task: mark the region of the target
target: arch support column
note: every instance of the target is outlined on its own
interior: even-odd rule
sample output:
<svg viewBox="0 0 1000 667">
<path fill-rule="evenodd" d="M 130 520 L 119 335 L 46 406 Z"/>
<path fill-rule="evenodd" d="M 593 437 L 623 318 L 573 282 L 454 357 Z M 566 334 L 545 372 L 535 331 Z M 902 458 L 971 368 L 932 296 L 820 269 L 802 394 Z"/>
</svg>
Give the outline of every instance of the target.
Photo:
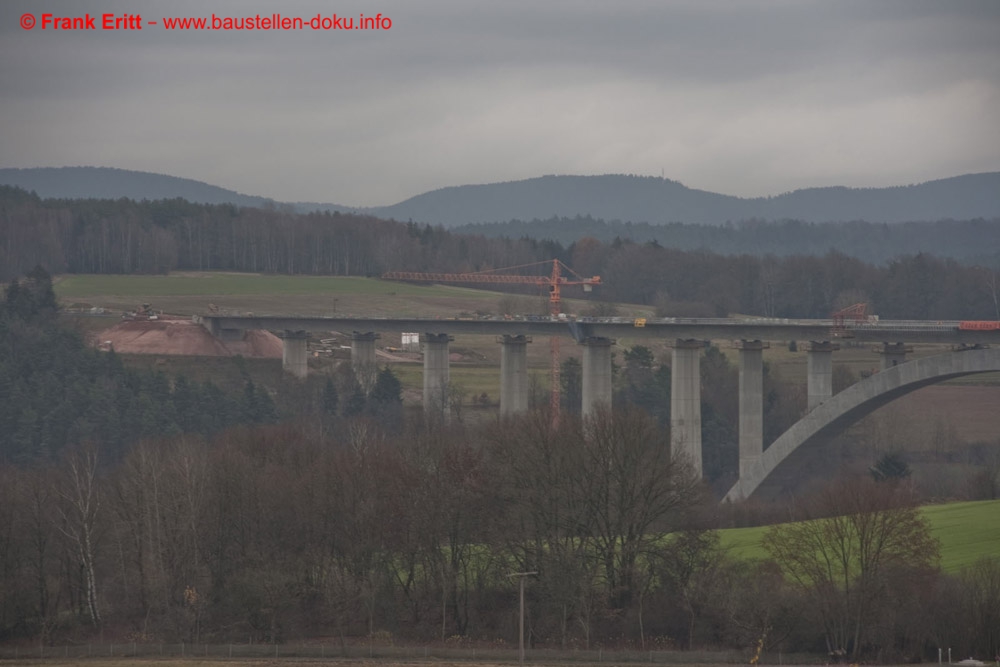
<svg viewBox="0 0 1000 667">
<path fill-rule="evenodd" d="M 905 363 L 906 359 L 906 354 L 913 351 L 913 347 L 901 342 L 892 343 L 883 342 L 881 349 L 875 349 L 881 356 L 881 370 L 886 370 L 895 366 Z"/>
<path fill-rule="evenodd" d="M 748 474 L 759 465 L 763 449 L 763 370 L 762 351 L 770 346 L 767 342 L 742 340 L 734 345 L 739 351 L 739 472 L 741 478 Z"/>
<path fill-rule="evenodd" d="M 674 454 L 681 454 L 688 458 L 697 476 L 702 477 L 702 446 L 700 392 L 700 355 L 705 346 L 704 341 L 691 339 L 677 339 L 673 345 L 671 376 L 671 446 Z"/>
<path fill-rule="evenodd" d="M 807 349 L 807 410 L 811 411 L 825 401 L 830 399 L 833 395 L 832 378 L 832 352 L 840 349 L 840 344 L 824 341 L 811 341 Z"/>
</svg>

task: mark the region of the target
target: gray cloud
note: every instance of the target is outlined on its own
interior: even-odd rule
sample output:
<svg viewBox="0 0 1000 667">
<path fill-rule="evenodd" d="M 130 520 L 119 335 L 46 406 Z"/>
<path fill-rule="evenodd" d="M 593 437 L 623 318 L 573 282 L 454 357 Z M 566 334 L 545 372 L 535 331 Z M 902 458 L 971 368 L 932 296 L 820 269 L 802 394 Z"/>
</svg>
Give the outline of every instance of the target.
<svg viewBox="0 0 1000 667">
<path fill-rule="evenodd" d="M 454 1 L 318 2 L 314 0 L 173 2 L 107 0 L 90 11 L 142 13 L 144 17 L 272 14 L 388 14 L 394 23 L 390 32 L 170 32 L 149 26 L 141 32 L 58 33 L 18 27 L 22 12 L 79 14 L 80 3 L 4 2 L 0 11 L 0 167 L 92 164 L 164 172 L 284 200 L 316 200 L 355 205 L 387 204 L 438 186 L 525 178 L 548 173 L 635 173 L 665 175 L 695 187 L 742 195 L 771 194 L 816 184 L 889 185 L 1000 168 L 1000 2 L 820 2 L 761 0 L 733 3 L 694 1 Z"/>
</svg>

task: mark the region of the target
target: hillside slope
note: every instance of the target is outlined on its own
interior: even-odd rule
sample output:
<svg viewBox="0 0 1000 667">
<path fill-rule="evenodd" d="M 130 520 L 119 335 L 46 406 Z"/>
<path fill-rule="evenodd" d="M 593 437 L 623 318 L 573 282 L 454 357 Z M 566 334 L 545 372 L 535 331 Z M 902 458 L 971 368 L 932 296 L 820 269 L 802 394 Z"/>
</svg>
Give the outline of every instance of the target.
<svg viewBox="0 0 1000 667">
<path fill-rule="evenodd" d="M 34 192 L 43 198 L 72 199 L 115 199 L 126 198 L 138 201 L 145 199 L 152 200 L 181 198 L 193 203 L 212 204 L 233 204 L 238 206 L 259 207 L 276 204 L 273 200 L 263 197 L 247 195 L 191 179 L 147 172 L 101 167 L 60 167 L 52 168 L 0 169 L 0 184 L 16 186 Z"/>
<path fill-rule="evenodd" d="M 990 219 L 1000 217 L 1000 172 L 970 174 L 913 185 L 883 188 L 822 187 L 799 190 L 772 197 L 742 198 L 687 187 L 679 182 L 663 178 L 622 175 L 580 176 L 545 176 L 512 182 L 455 186 L 424 193 L 387 207 L 357 208 L 331 203 L 278 203 L 262 197 L 247 195 L 193 180 L 144 172 L 94 167 L 63 167 L 28 169 L 0 169 L 0 184 L 20 186 L 45 198 L 171 199 L 179 197 L 195 203 L 222 204 L 257 207 L 278 205 L 302 212 L 320 211 L 355 212 L 379 217 L 452 227 L 465 224 L 589 216 L 598 220 L 661 224 L 678 222 L 713 225 L 748 219 L 777 220 L 793 219 L 810 222 L 865 220 L 880 223 L 918 221 Z"/>
</svg>

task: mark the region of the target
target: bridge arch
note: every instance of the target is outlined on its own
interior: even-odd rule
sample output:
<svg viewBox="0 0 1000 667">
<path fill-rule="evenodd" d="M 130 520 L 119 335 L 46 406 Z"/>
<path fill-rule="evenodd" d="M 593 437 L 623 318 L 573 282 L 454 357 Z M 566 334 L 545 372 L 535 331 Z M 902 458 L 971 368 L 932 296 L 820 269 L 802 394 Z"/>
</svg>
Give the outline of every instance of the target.
<svg viewBox="0 0 1000 667">
<path fill-rule="evenodd" d="M 825 401 L 808 413 L 771 444 L 726 495 L 727 501 L 747 498 L 798 448 L 836 434 L 858 420 L 899 397 L 926 386 L 955 378 L 973 374 L 1000 371 L 1000 349 L 968 349 L 917 359 L 882 371 L 862 380 Z"/>
</svg>

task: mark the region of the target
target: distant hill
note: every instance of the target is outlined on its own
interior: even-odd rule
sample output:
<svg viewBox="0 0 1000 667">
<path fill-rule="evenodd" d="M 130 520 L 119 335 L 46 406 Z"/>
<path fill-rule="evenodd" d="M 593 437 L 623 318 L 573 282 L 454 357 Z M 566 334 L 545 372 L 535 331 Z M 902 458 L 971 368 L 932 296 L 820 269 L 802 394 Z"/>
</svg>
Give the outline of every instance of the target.
<svg viewBox="0 0 1000 667">
<path fill-rule="evenodd" d="M 887 223 L 1000 217 L 1000 172 L 966 175 L 914 185 L 885 188 L 863 188 L 829 187 L 800 190 L 773 197 L 747 199 L 689 188 L 677 182 L 662 178 L 618 175 L 590 176 L 550 176 L 506 183 L 450 187 L 419 195 L 395 205 L 366 210 L 372 215 L 452 226 L 474 223 L 541 220 L 559 217 L 587 216 L 608 221 L 645 222 L 656 225 L 674 222 L 715 225 L 749 219 L 780 220 L 790 219 L 813 222 L 862 220 Z"/>
<path fill-rule="evenodd" d="M 808 222 L 857 221 L 893 223 L 913 221 L 992 219 L 1000 217 L 1000 172 L 972 174 L 913 185 L 884 188 L 825 187 L 805 189 L 767 198 L 741 198 L 687 187 L 670 179 L 621 175 L 585 176 L 546 176 L 513 182 L 449 187 L 425 193 L 390 206 L 359 208 L 330 203 L 278 203 L 266 198 L 242 194 L 193 180 L 149 173 L 97 167 L 64 167 L 60 168 L 0 169 L 0 184 L 15 185 L 35 192 L 43 198 L 97 198 L 166 199 L 179 197 L 195 203 L 230 203 L 240 206 L 290 206 L 299 212 L 320 211 L 356 212 L 378 217 L 453 227 L 468 224 L 584 217 L 602 220 L 660 225 L 674 222 L 715 225 L 744 220 L 796 220 Z"/>
<path fill-rule="evenodd" d="M 527 221 L 553 217 L 590 216 L 597 219 L 660 223 L 675 221 L 715 224 L 745 217 L 745 199 L 688 188 L 677 182 L 666 179 L 620 175 L 599 176 L 546 176 L 513 182 L 449 187 L 422 194 L 391 206 L 369 209 L 369 213 L 381 217 L 437 223 L 449 227 L 463 224 L 517 220 Z"/>
<path fill-rule="evenodd" d="M 128 198 L 136 201 L 181 198 L 193 203 L 208 204 L 231 204 L 247 207 L 260 207 L 277 204 L 272 200 L 262 197 L 243 194 L 195 180 L 153 173 L 102 167 L 60 167 L 54 168 L 0 169 L 0 184 L 16 186 L 34 192 L 43 198 L 66 199 L 113 199 Z"/>
</svg>

